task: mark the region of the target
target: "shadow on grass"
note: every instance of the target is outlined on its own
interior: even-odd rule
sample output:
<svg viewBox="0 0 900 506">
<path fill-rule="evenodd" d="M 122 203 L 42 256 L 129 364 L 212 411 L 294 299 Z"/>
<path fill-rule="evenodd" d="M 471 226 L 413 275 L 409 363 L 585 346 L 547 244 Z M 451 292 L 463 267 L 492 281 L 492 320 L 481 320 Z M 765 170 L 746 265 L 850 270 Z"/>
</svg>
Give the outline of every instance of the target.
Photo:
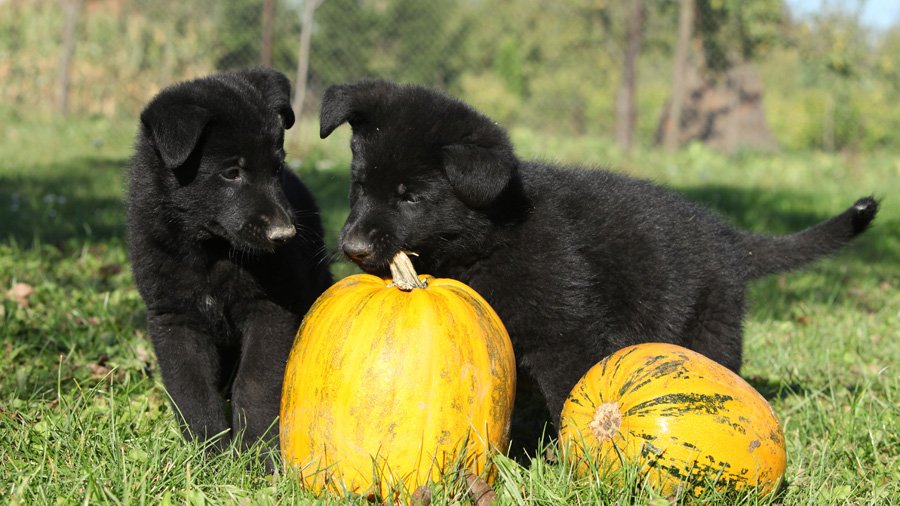
<svg viewBox="0 0 900 506">
<path fill-rule="evenodd" d="M 34 243 L 56 244 L 71 239 L 90 239 L 100 241 L 124 238 L 125 213 L 122 197 L 122 183 L 127 160 L 89 157 L 72 160 L 64 166 L 54 167 L 37 167 L 29 171 L 0 175 L 0 242 L 13 241 L 21 246 L 28 246 Z"/>
<path fill-rule="evenodd" d="M 857 198 L 865 196 L 863 192 L 822 212 L 824 200 L 832 201 L 831 196 L 822 197 L 812 193 L 754 188 L 739 188 L 717 185 L 695 187 L 684 187 L 676 189 L 690 200 L 700 203 L 718 212 L 724 219 L 738 228 L 777 235 L 797 232 L 841 213 L 854 204 Z M 869 263 L 890 262 L 900 268 L 900 257 L 896 253 L 900 248 L 900 229 L 893 219 L 885 219 L 884 200 L 881 195 L 876 195 L 881 208 L 871 229 L 845 248 L 839 255 Z"/>
<path fill-rule="evenodd" d="M 72 159 L 54 166 L 42 166 L 9 174 L 0 174 L 0 241 L 13 240 L 25 247 L 35 241 L 54 243 L 74 238 L 89 238 L 100 241 L 125 237 L 125 196 L 128 159 L 85 157 Z M 345 171 L 319 171 L 302 167 L 296 171 L 314 194 L 321 209 L 324 228 L 330 245 L 334 245 L 348 210 L 349 173 Z"/>
<path fill-rule="evenodd" d="M 775 380 L 768 378 L 763 378 L 756 376 L 741 376 L 765 398 L 769 401 L 784 399 L 788 397 L 807 394 L 811 391 L 808 387 L 795 382 L 791 382 Z"/>
<path fill-rule="evenodd" d="M 889 281 L 900 268 L 900 225 L 894 215 L 885 212 L 885 202 L 881 198 L 881 208 L 872 227 L 826 261 L 814 262 L 798 270 L 796 274 L 770 276 L 751 283 L 749 294 L 751 313 L 756 318 L 793 319 L 799 303 L 819 304 L 831 307 L 845 306 L 862 312 L 872 312 L 880 306 L 881 300 L 873 287 Z M 687 198 L 715 210 L 727 221 L 738 228 L 777 235 L 797 232 L 839 214 L 852 205 L 864 192 L 826 209 L 823 200 L 834 202 L 832 196 L 819 196 L 813 193 L 716 186 L 678 188 Z"/>
</svg>

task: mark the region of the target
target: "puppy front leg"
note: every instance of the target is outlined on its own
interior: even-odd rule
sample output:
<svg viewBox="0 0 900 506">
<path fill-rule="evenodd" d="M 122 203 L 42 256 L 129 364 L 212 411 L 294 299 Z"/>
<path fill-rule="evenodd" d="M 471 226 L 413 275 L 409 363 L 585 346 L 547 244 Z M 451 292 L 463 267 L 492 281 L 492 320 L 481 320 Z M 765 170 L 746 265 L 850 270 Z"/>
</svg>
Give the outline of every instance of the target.
<svg viewBox="0 0 900 506">
<path fill-rule="evenodd" d="M 271 442 L 277 442 L 278 428 L 274 423 L 279 413 L 283 378 L 287 359 L 300 321 L 296 315 L 269 301 L 257 303 L 246 315 L 241 325 L 243 330 L 241 355 L 236 378 L 232 389 L 233 425 L 236 432 L 243 431 L 242 447 L 245 448 L 264 438 Z"/>
<path fill-rule="evenodd" d="M 220 357 L 209 336 L 192 328 L 173 315 L 165 314 L 150 314 L 148 318 L 148 330 L 156 352 L 164 384 L 175 405 L 184 438 L 204 441 L 229 429 L 229 424 L 225 415 L 226 409 L 225 400 L 219 390 L 219 380 L 221 372 Z M 229 444 L 232 434 L 226 432 L 214 445 L 214 449 L 222 449 Z"/>
<path fill-rule="evenodd" d="M 560 426 L 560 416 L 565 401 L 578 381 L 599 359 L 587 350 L 560 347 L 552 351 L 546 350 L 539 354 L 534 354 L 528 361 L 528 368 L 538 385 L 540 390 L 543 395 L 554 426 L 558 430 Z"/>
</svg>

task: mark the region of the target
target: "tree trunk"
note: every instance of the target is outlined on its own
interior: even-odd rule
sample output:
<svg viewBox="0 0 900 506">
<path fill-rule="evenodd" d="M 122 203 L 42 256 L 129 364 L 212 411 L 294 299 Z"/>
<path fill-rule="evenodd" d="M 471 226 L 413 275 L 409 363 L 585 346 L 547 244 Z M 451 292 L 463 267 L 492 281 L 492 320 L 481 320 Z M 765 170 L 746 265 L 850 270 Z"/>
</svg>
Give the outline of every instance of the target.
<svg viewBox="0 0 900 506">
<path fill-rule="evenodd" d="M 680 0 L 680 4 L 677 43 L 673 71 L 673 80 L 670 107 L 663 133 L 663 143 L 666 150 L 673 151 L 678 148 L 681 136 L 681 121 L 688 77 L 688 53 L 694 19 L 694 0 Z"/>
<path fill-rule="evenodd" d="M 631 4 L 631 10 L 629 14 L 626 47 L 621 83 L 616 101 L 616 138 L 618 146 L 625 151 L 630 150 L 633 144 L 634 133 L 637 113 L 636 100 L 637 76 L 637 64 L 642 42 L 642 28 L 644 19 L 643 0 L 633 0 Z"/>
<path fill-rule="evenodd" d="M 260 64 L 268 67 L 272 67 L 273 39 L 274 13 L 275 9 L 275 0 L 263 0 L 261 20 L 262 18 L 261 37 Z"/>
<path fill-rule="evenodd" d="M 295 136 L 298 135 L 300 121 L 303 110 L 303 105 L 306 93 L 310 52 L 312 29 L 315 11 L 321 4 L 325 0 L 305 0 L 301 21 L 301 30 L 299 48 L 295 93 L 292 105 L 297 121 L 298 125 L 295 129 Z"/>
<path fill-rule="evenodd" d="M 828 152 L 834 152 L 835 150 L 834 122 L 835 112 L 835 101 L 833 96 L 829 96 L 825 103 L 825 112 L 823 118 L 822 141 L 823 148 Z"/>
<path fill-rule="evenodd" d="M 61 0 L 64 17 L 64 27 L 62 37 L 62 49 L 58 67 L 57 80 L 56 105 L 57 112 L 61 115 L 66 115 L 69 107 L 69 94 L 72 62 L 74 58 L 78 20 L 83 0 Z"/>
</svg>

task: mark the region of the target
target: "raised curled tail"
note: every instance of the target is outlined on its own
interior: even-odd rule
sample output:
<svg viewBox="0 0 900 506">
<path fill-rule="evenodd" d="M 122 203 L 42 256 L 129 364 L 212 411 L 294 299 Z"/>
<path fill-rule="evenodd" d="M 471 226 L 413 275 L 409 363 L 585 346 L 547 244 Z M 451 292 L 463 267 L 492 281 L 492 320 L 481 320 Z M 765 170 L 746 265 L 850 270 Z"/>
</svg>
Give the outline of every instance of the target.
<svg viewBox="0 0 900 506">
<path fill-rule="evenodd" d="M 755 278 L 770 274 L 791 270 L 837 251 L 852 239 L 867 229 L 878 211 L 878 202 L 872 197 L 865 197 L 860 199 L 851 207 L 842 213 L 827 220 L 794 234 L 779 236 L 749 233 L 744 236 L 744 243 L 750 262 L 750 277 Z"/>
</svg>

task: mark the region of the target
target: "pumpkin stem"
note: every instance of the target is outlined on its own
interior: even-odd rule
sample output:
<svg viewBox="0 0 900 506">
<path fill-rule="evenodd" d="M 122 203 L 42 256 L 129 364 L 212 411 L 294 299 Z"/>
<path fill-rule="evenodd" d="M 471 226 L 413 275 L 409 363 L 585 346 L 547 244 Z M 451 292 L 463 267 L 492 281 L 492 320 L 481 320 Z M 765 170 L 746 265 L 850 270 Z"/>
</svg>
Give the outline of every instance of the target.
<svg viewBox="0 0 900 506">
<path fill-rule="evenodd" d="M 393 285 L 404 291 L 410 291 L 416 288 L 426 288 L 427 286 L 424 280 L 419 279 L 418 275 L 415 270 L 411 261 L 405 252 L 401 251 L 395 255 L 390 264 L 390 268 L 393 281 Z"/>
<path fill-rule="evenodd" d="M 590 430 L 597 439 L 601 442 L 612 439 L 619 431 L 623 418 L 617 402 L 608 402 L 597 407 L 593 419 L 588 425 Z"/>
</svg>

